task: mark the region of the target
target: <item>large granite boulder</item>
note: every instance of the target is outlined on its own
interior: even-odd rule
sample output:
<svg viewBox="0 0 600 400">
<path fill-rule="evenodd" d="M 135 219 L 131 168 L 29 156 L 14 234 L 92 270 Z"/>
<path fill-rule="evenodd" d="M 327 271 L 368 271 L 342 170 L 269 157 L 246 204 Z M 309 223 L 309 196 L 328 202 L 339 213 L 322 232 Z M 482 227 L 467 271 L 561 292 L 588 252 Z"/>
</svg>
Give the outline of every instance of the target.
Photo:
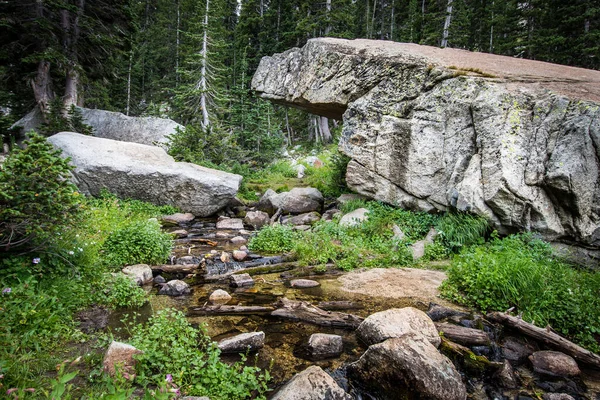
<svg viewBox="0 0 600 400">
<path fill-rule="evenodd" d="M 343 390 L 330 375 L 328 375 L 320 366 L 310 366 L 305 370 L 297 374 L 276 393 L 271 399 L 274 400 L 349 400 L 353 398 Z"/>
<path fill-rule="evenodd" d="M 569 241 L 597 248 L 600 242 L 600 72 L 488 54 L 392 42 L 322 38 L 310 40 L 302 49 L 296 48 L 262 59 L 251 85 L 263 98 L 345 121 L 339 149 L 351 157 L 347 172 L 347 184 L 356 192 L 404 208 L 426 211 L 454 209 L 474 212 L 486 216 L 504 233 L 525 230 L 540 231 L 547 239 Z"/>
<path fill-rule="evenodd" d="M 130 117 L 121 113 L 95 109 L 79 108 L 82 114 L 84 123 L 92 127 L 94 136 L 114 140 L 151 145 L 155 144 L 162 145 L 166 145 L 168 141 L 168 136 L 174 134 L 178 128 L 184 130 L 183 126 L 169 119 L 153 117 Z M 23 133 L 32 130 L 36 130 L 43 121 L 42 114 L 37 106 L 33 110 L 12 126 L 22 126 Z"/>
<path fill-rule="evenodd" d="M 436 400 L 466 400 L 467 394 L 465 386 L 459 373 L 449 359 L 438 352 L 434 346 L 421 335 L 409 334 L 401 337 L 389 339 L 384 342 L 370 346 L 357 362 L 348 366 L 348 375 L 361 385 L 373 390 L 380 399 L 387 400 L 409 398 L 420 398 Z M 421 396 L 415 397 L 410 395 L 416 392 Z"/>
<path fill-rule="evenodd" d="M 229 201 L 235 197 L 242 177 L 240 176 L 195 165 L 190 163 L 176 162 L 162 149 L 158 147 L 99 138 L 68 132 L 61 132 L 48 139 L 54 146 L 62 150 L 63 156 L 71 158 L 71 162 L 75 167 L 73 174 L 73 180 L 81 192 L 87 195 L 98 195 L 103 188 L 123 198 L 139 199 L 160 205 L 166 204 L 175 206 L 184 211 L 200 217 L 212 215 L 227 205 Z"/>
</svg>

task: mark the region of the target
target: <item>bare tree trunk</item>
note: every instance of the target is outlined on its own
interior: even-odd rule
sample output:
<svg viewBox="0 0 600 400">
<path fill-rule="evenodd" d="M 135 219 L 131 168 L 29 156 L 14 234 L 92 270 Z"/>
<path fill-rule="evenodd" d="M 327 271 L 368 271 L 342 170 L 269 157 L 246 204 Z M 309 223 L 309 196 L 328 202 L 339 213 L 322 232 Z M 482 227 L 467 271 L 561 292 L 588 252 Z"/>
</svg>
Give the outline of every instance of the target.
<svg viewBox="0 0 600 400">
<path fill-rule="evenodd" d="M 291 131 L 289 123 L 288 110 L 286 106 L 285 111 L 285 120 L 287 135 L 287 141 L 288 146 L 291 146 L 292 144 L 292 140 Z"/>
<path fill-rule="evenodd" d="M 65 85 L 65 93 L 63 99 L 65 113 L 67 113 L 71 106 L 80 104 L 79 94 L 80 84 L 80 75 L 78 62 L 77 47 L 76 47 L 80 34 L 79 21 L 84 12 L 85 0 L 79 0 L 77 11 L 71 22 L 70 14 L 68 10 L 61 10 L 61 23 L 63 31 L 63 46 L 69 59 L 67 69 Z"/>
<path fill-rule="evenodd" d="M 367 38 L 370 38 L 369 24 L 370 12 L 370 0 L 366 0 L 367 9 L 366 12 L 366 34 Z"/>
<path fill-rule="evenodd" d="M 321 135 L 322 139 L 324 143 L 328 143 L 332 141 L 332 136 L 329 127 L 329 121 L 327 117 L 323 117 L 322 115 L 319 119 Z"/>
<path fill-rule="evenodd" d="M 371 31 L 371 33 L 370 37 L 372 38 L 373 37 L 374 29 L 375 18 L 377 5 L 377 0 L 374 0 L 374 3 L 372 11 Z"/>
<path fill-rule="evenodd" d="M 452 11 L 453 5 L 452 7 L 453 0 L 448 0 L 447 5 L 447 13 L 444 26 L 443 33 L 443 37 L 441 43 L 441 47 L 443 48 L 447 47 L 448 44 L 449 30 L 450 25 L 452 16 Z"/>
<path fill-rule="evenodd" d="M 493 53 L 493 45 L 494 25 L 494 15 L 495 1 L 492 1 L 491 23 L 490 32 L 489 49 L 489 53 Z"/>
<path fill-rule="evenodd" d="M 176 87 L 178 86 L 179 80 L 180 79 L 179 72 L 179 58 L 180 36 L 180 20 L 181 22 L 180 13 L 180 1 L 178 0 L 177 3 L 177 14 L 176 37 L 176 52 L 175 67 Z"/>
<path fill-rule="evenodd" d="M 132 71 L 133 51 L 133 47 L 130 51 L 129 63 L 128 68 L 127 92 L 126 113 L 127 116 L 129 116 L 130 111 L 131 91 L 131 81 Z"/>
<path fill-rule="evenodd" d="M 395 15 L 394 17 L 395 11 L 395 2 L 396 1 L 392 0 L 391 16 L 390 23 L 390 40 L 394 41 L 393 40 L 394 27 L 395 19 L 394 21 Z"/>
<path fill-rule="evenodd" d="M 203 41 L 201 55 L 202 55 L 201 74 L 200 80 L 198 84 L 201 94 L 200 102 L 202 110 L 202 115 L 203 119 L 202 124 L 203 129 L 208 129 L 210 124 L 209 116 L 207 108 L 207 59 L 208 55 L 207 53 L 208 31 L 208 24 L 209 6 L 210 0 L 206 0 L 206 7 L 204 20 L 203 33 Z"/>
<path fill-rule="evenodd" d="M 44 116 L 49 112 L 49 102 L 54 98 L 54 94 L 51 88 L 50 67 L 51 63 L 45 60 L 41 60 L 38 64 L 37 74 L 35 78 L 31 80 L 31 84 L 36 102 Z"/>
<path fill-rule="evenodd" d="M 331 25 L 331 0 L 326 0 L 326 18 L 327 24 L 325 28 L 325 35 L 328 35 L 330 32 L 332 28 Z"/>
<path fill-rule="evenodd" d="M 278 3 L 277 17 L 277 21 L 276 38 L 276 42 L 279 43 L 280 37 L 280 31 L 281 13 L 281 2 Z"/>
</svg>

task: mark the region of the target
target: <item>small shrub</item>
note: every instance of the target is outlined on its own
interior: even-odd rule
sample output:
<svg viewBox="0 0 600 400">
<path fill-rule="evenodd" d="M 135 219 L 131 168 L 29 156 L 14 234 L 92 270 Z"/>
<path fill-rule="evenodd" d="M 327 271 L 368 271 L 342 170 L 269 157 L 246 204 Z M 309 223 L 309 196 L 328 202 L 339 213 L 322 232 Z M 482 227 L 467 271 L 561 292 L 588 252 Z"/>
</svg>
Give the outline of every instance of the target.
<svg viewBox="0 0 600 400">
<path fill-rule="evenodd" d="M 325 197 L 336 197 L 348 190 L 345 178 L 347 166 L 350 158 L 338 151 L 336 147 L 330 151 L 320 154 L 319 157 L 324 160 L 324 165 L 318 168 L 309 166 L 306 171 L 306 176 L 305 180 L 307 184 L 320 190 Z"/>
<path fill-rule="evenodd" d="M 170 254 L 172 246 L 172 238 L 170 234 L 162 232 L 159 223 L 155 220 L 147 220 L 132 223 L 120 229 L 109 235 L 104 244 L 103 248 L 106 264 L 113 266 L 119 266 L 143 263 L 150 264 L 157 264 L 164 263 L 168 258 Z"/>
<path fill-rule="evenodd" d="M 436 226 L 442 241 L 448 249 L 455 252 L 459 250 L 463 247 L 475 244 L 483 244 L 485 235 L 489 229 L 489 222 L 484 217 L 471 215 L 466 213 L 447 213 L 438 219 Z"/>
<path fill-rule="evenodd" d="M 504 311 L 512 307 L 527 320 L 539 326 L 551 325 L 554 329 L 593 351 L 599 351 L 600 347 L 594 337 L 600 333 L 600 274 L 576 270 L 558 261 L 553 257 L 550 245 L 527 234 L 510 236 L 502 240 L 495 238 L 484 246 L 475 246 L 464 249 L 453 261 L 448 273 L 448 278 L 442 286 L 442 293 L 447 297 L 466 305 L 474 306 L 485 311 Z"/>
<path fill-rule="evenodd" d="M 252 238 L 249 243 L 249 248 L 254 251 L 260 251 L 268 253 L 272 253 L 289 252 L 294 248 L 296 240 L 299 238 L 299 234 L 290 227 L 285 225 L 273 225 L 264 227 L 259 231 L 257 235 Z"/>
<path fill-rule="evenodd" d="M 136 367 L 138 373 L 137 380 L 144 385 L 150 382 L 162 382 L 166 373 L 171 374 L 174 382 L 186 394 L 196 396 L 208 396 L 214 400 L 247 399 L 251 398 L 264 399 L 270 374 L 255 367 L 245 366 L 242 362 L 229 365 L 219 360 L 220 351 L 202 329 L 195 329 L 189 324 L 182 312 L 167 309 L 158 312 L 150 318 L 147 324 L 134 326 L 131 341 L 134 346 L 145 353 L 139 355 Z"/>
<path fill-rule="evenodd" d="M 107 294 L 98 299 L 101 303 L 113 308 L 134 307 L 140 307 L 146 303 L 147 299 L 146 292 L 140 287 L 128 276 L 121 274 L 117 274 L 115 275 L 107 275 L 102 285 Z"/>
<path fill-rule="evenodd" d="M 30 132 L 30 138 L 25 149 L 15 149 L 0 168 L 0 251 L 9 251 L 15 248 L 24 249 L 33 249 L 43 247 L 49 238 L 74 221 L 80 204 L 81 197 L 69 180 L 71 168 L 67 160 L 60 157 L 61 152 L 57 150 L 41 136 Z"/>
<path fill-rule="evenodd" d="M 93 129 L 91 126 L 84 123 L 83 116 L 80 109 L 72 104 L 66 114 L 64 104 L 60 97 L 57 97 L 50 102 L 49 112 L 46 115 L 47 122 L 43 123 L 39 128 L 40 133 L 44 136 L 48 137 L 59 132 L 67 131 L 80 133 L 86 135 L 93 135 Z"/>
</svg>

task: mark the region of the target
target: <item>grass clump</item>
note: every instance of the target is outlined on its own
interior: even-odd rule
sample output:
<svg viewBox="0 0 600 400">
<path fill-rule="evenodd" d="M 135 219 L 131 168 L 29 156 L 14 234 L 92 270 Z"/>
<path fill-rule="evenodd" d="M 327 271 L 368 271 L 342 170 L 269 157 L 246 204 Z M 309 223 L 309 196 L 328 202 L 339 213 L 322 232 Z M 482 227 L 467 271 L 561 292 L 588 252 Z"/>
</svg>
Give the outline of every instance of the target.
<svg viewBox="0 0 600 400">
<path fill-rule="evenodd" d="M 487 245 L 467 247 L 453 261 L 448 273 L 449 279 L 442 285 L 442 293 L 448 298 L 463 304 L 476 307 L 484 311 L 504 311 L 512 307 L 527 321 L 532 322 L 539 326 L 551 325 L 553 329 L 574 340 L 590 350 L 598 352 L 600 348 L 597 338 L 600 333 L 600 277 L 598 273 L 577 270 L 557 260 L 553 255 L 550 245 L 527 234 L 520 234 L 501 239 L 494 237 Z"/>
<path fill-rule="evenodd" d="M 170 254 L 173 242 L 170 234 L 161 231 L 160 225 L 156 220 L 150 219 L 150 220 L 134 222 L 116 231 L 109 235 L 104 244 L 103 248 L 106 264 L 113 266 L 120 266 L 144 263 L 145 264 L 160 264 L 166 262 Z"/>
<path fill-rule="evenodd" d="M 444 245 L 452 252 L 457 252 L 463 247 L 475 244 L 483 244 L 485 236 L 488 231 L 490 226 L 488 220 L 483 217 L 459 212 L 454 213 L 447 213 L 438 219 L 435 226 Z"/>
<path fill-rule="evenodd" d="M 259 251 L 272 254 L 292 251 L 296 243 L 300 238 L 300 234 L 293 230 L 289 225 L 278 225 L 266 226 L 261 229 L 256 236 L 251 239 L 248 246 L 252 251 Z"/>
<path fill-rule="evenodd" d="M 144 352 L 138 356 L 137 371 L 137 382 L 145 386 L 150 383 L 164 381 L 166 373 L 171 374 L 174 383 L 185 394 L 195 396 L 207 396 L 216 400 L 231 400 L 252 398 L 264 399 L 270 377 L 268 371 L 262 371 L 257 367 L 244 366 L 245 357 L 241 362 L 229 365 L 219 360 L 220 351 L 207 335 L 203 328 L 197 329 L 190 325 L 182 312 L 167 309 L 157 312 L 145 325 L 138 325 L 133 328 L 131 342 L 136 347 Z"/>
</svg>

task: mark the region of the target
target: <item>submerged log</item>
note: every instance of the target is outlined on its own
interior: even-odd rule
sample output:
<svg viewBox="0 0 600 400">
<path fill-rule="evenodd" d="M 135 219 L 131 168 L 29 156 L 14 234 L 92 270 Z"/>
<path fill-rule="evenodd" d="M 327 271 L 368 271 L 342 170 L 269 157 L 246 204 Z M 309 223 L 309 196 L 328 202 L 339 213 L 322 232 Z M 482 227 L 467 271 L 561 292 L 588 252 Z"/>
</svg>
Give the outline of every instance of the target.
<svg viewBox="0 0 600 400">
<path fill-rule="evenodd" d="M 192 316 L 201 315 L 248 315 L 267 314 L 275 310 L 273 307 L 253 306 L 222 305 L 208 305 L 201 307 L 193 307 L 189 309 L 188 314 Z"/>
<path fill-rule="evenodd" d="M 326 311 L 314 306 L 307 302 L 290 300 L 286 298 L 282 298 L 276 304 L 277 309 L 271 313 L 272 316 L 310 323 L 321 326 L 327 326 L 346 329 L 356 329 L 363 320 L 363 318 L 350 314 L 336 312 Z"/>
<path fill-rule="evenodd" d="M 446 323 L 434 323 L 437 330 L 443 334 L 443 336 L 458 344 L 469 346 L 477 346 L 481 345 L 485 346 L 490 345 L 490 339 L 487 333 L 481 330 L 464 327 Z"/>
<path fill-rule="evenodd" d="M 327 311 L 349 310 L 350 309 L 362 309 L 363 307 L 359 304 L 349 301 L 321 301 L 316 305 L 320 308 Z"/>
<path fill-rule="evenodd" d="M 594 367 L 600 369 L 600 356 L 589 351 L 557 334 L 547 329 L 538 327 L 532 324 L 526 322 L 519 318 L 499 312 L 491 312 L 485 317 L 494 322 L 501 323 L 541 342 L 551 347 L 571 356 L 576 360 Z"/>
</svg>

